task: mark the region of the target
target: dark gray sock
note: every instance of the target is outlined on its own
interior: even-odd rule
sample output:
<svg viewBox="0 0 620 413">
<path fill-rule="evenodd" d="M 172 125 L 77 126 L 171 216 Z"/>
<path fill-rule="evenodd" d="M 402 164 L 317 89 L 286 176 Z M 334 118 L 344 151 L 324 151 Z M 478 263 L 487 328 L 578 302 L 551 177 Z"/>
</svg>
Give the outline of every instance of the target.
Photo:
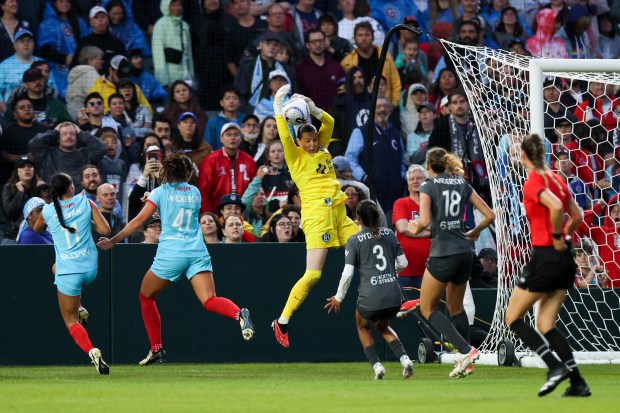
<svg viewBox="0 0 620 413">
<path fill-rule="evenodd" d="M 398 338 L 389 343 L 391 349 L 397 358 L 400 360 L 401 357 L 406 354 L 404 347 L 401 341 Z"/>
<path fill-rule="evenodd" d="M 380 361 L 378 356 L 374 345 L 371 345 L 363 349 L 366 357 L 370 364 L 374 367 L 374 365 Z"/>
<path fill-rule="evenodd" d="M 570 376 L 571 384 L 575 384 L 580 383 L 583 379 L 580 374 L 579 370 L 575 361 L 572 350 L 565 337 L 557 328 L 554 328 L 545 334 L 545 338 L 548 340 L 550 348 L 553 349 L 560 358 L 572 371 Z"/>
<path fill-rule="evenodd" d="M 438 331 L 455 347 L 456 347 L 461 354 L 466 354 L 471 351 L 471 347 L 459 333 L 455 328 L 451 321 L 443 314 L 439 311 L 435 311 L 429 315 L 428 320 L 432 327 Z"/>
<path fill-rule="evenodd" d="M 466 342 L 470 343 L 470 328 L 469 321 L 467 315 L 465 311 L 464 311 L 452 317 L 451 316 L 452 323 L 458 332 L 463 338 Z"/>
<path fill-rule="evenodd" d="M 538 332 L 532 327 L 526 323 L 525 323 L 523 319 L 519 319 L 510 324 L 510 327 L 525 344 L 539 355 L 546 364 L 550 370 L 560 367 L 561 362 L 553 355 L 548 346 Z"/>
</svg>

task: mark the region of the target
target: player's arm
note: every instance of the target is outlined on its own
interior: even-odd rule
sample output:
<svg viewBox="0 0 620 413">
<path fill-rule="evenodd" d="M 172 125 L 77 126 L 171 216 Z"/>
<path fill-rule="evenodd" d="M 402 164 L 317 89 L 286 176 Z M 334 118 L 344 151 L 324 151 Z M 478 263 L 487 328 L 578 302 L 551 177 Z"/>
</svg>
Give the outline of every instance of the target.
<svg viewBox="0 0 620 413">
<path fill-rule="evenodd" d="M 98 208 L 94 202 L 89 199 L 88 201 L 91 207 L 92 212 L 91 217 L 94 224 L 94 228 L 96 232 L 102 235 L 108 235 L 112 232 L 108 222 L 103 216 Z"/>
<path fill-rule="evenodd" d="M 564 225 L 563 233 L 572 237 L 575 230 L 580 226 L 584 219 L 583 213 L 575 201 L 572 197 L 570 197 L 567 204 L 568 208 L 567 211 L 569 218 Z"/>
<path fill-rule="evenodd" d="M 288 94 L 290 90 L 290 85 L 288 84 L 282 86 L 276 93 L 273 104 L 275 117 L 279 136 L 282 143 L 286 161 L 289 165 L 294 163 L 298 157 L 297 147 L 292 137 L 287 123 L 282 114 L 282 104 L 285 98 Z"/>
<path fill-rule="evenodd" d="M 403 218 L 396 221 L 394 225 L 397 231 L 401 234 L 407 237 L 414 238 L 422 238 L 430 236 L 430 231 L 427 229 L 422 230 L 419 234 L 415 234 L 408 230 L 409 220 Z"/>
<path fill-rule="evenodd" d="M 99 247 L 105 250 L 112 248 L 117 243 L 122 241 L 144 225 L 144 224 L 158 209 L 156 204 L 149 199 L 145 204 L 140 213 L 123 228 L 120 232 L 110 239 L 103 237 L 100 238 L 97 244 Z"/>
<path fill-rule="evenodd" d="M 320 120 L 322 124 L 318 132 L 319 141 L 319 145 L 325 148 L 327 148 L 331 140 L 334 128 L 334 121 L 333 117 L 326 112 L 316 106 L 312 99 L 308 97 L 301 94 L 294 94 L 290 99 L 303 99 L 307 104 L 311 115 Z"/>
<path fill-rule="evenodd" d="M 549 211 L 553 234 L 553 248 L 560 252 L 565 251 L 567 247 L 562 233 L 564 221 L 563 220 L 564 216 L 563 205 L 561 201 L 552 192 L 547 189 L 543 189 L 538 196 L 540 204 L 544 205 Z"/>
<path fill-rule="evenodd" d="M 482 213 L 483 218 L 476 227 L 471 230 L 467 232 L 467 236 L 473 240 L 477 240 L 481 231 L 483 230 L 493 223 L 496 217 L 494 212 L 478 194 L 475 190 L 472 189 L 472 192 L 469 198 L 469 202 L 473 204 L 474 207 Z"/>
<path fill-rule="evenodd" d="M 409 221 L 407 230 L 414 235 L 418 235 L 423 231 L 430 225 L 431 211 L 431 199 L 429 195 L 420 191 L 420 213 L 419 217 L 417 221 Z"/>
<path fill-rule="evenodd" d="M 324 307 L 327 311 L 329 315 L 333 309 L 335 313 L 339 313 L 340 309 L 340 304 L 344 299 L 351 283 L 352 278 L 354 274 L 354 266 L 350 264 L 345 264 L 336 295 L 327 299 L 327 303 Z"/>
<path fill-rule="evenodd" d="M 396 257 L 395 268 L 397 273 L 399 273 L 403 270 L 408 266 L 408 261 L 405 255 L 403 254 Z"/>
</svg>

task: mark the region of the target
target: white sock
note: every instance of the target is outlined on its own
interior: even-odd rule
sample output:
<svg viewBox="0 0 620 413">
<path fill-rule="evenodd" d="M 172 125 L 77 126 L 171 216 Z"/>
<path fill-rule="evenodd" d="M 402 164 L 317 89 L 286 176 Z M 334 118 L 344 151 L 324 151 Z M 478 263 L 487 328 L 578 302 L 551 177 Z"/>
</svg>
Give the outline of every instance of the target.
<svg viewBox="0 0 620 413">
<path fill-rule="evenodd" d="M 280 325 L 288 324 L 289 320 L 290 319 L 283 316 L 280 316 L 277 321 Z"/>
</svg>

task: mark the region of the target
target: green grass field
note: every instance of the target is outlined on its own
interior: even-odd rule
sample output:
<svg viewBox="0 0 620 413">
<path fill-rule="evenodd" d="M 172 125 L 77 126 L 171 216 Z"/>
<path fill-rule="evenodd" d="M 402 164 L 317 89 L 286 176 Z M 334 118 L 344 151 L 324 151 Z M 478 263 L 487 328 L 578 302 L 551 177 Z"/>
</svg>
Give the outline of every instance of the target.
<svg viewBox="0 0 620 413">
<path fill-rule="evenodd" d="M 541 369 L 476 366 L 474 375 L 464 379 L 448 379 L 450 365 L 417 365 L 414 377 L 409 380 L 402 380 L 400 364 L 386 363 L 387 374 L 385 381 L 374 381 L 371 367 L 365 363 L 265 364 L 164 364 L 145 367 L 133 366 L 111 366 L 111 376 L 99 376 L 93 366 L 0 367 L 0 412 L 82 412 L 86 413 L 159 412 L 406 412 L 422 413 L 465 412 L 489 413 L 580 412 L 611 412 L 620 410 L 620 365 L 581 366 L 593 393 L 593 397 L 578 399 L 560 397 L 566 387 L 564 383 L 553 393 L 543 398 L 537 398 L 537 391 L 544 380 L 545 371 Z"/>
</svg>

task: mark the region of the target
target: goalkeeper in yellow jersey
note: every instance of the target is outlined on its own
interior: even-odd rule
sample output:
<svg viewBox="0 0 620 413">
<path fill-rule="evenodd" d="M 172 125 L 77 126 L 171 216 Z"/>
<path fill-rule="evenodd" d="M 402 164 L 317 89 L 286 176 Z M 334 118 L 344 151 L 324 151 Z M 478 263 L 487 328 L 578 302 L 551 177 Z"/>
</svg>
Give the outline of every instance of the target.
<svg viewBox="0 0 620 413">
<path fill-rule="evenodd" d="M 310 122 L 299 127 L 296 145 L 290 133 L 288 125 L 282 114 L 282 106 L 283 100 L 290 90 L 290 85 L 283 85 L 274 96 L 274 109 L 278 131 L 283 145 L 285 158 L 293 180 L 299 189 L 302 206 L 302 227 L 306 237 L 307 252 L 306 271 L 293 287 L 280 317 L 271 324 L 277 341 L 285 347 L 289 348 L 288 325 L 290 318 L 303 302 L 320 277 L 329 248 L 345 246 L 348 238 L 357 233 L 359 228 L 346 214 L 345 201 L 348 197 L 342 192 L 333 167 L 332 158 L 327 149 L 333 131 L 334 119 L 326 112 L 315 106 L 311 99 L 301 95 L 293 95 L 293 98 L 303 98 L 308 105 L 311 114 L 322 122 L 319 132 Z"/>
</svg>

